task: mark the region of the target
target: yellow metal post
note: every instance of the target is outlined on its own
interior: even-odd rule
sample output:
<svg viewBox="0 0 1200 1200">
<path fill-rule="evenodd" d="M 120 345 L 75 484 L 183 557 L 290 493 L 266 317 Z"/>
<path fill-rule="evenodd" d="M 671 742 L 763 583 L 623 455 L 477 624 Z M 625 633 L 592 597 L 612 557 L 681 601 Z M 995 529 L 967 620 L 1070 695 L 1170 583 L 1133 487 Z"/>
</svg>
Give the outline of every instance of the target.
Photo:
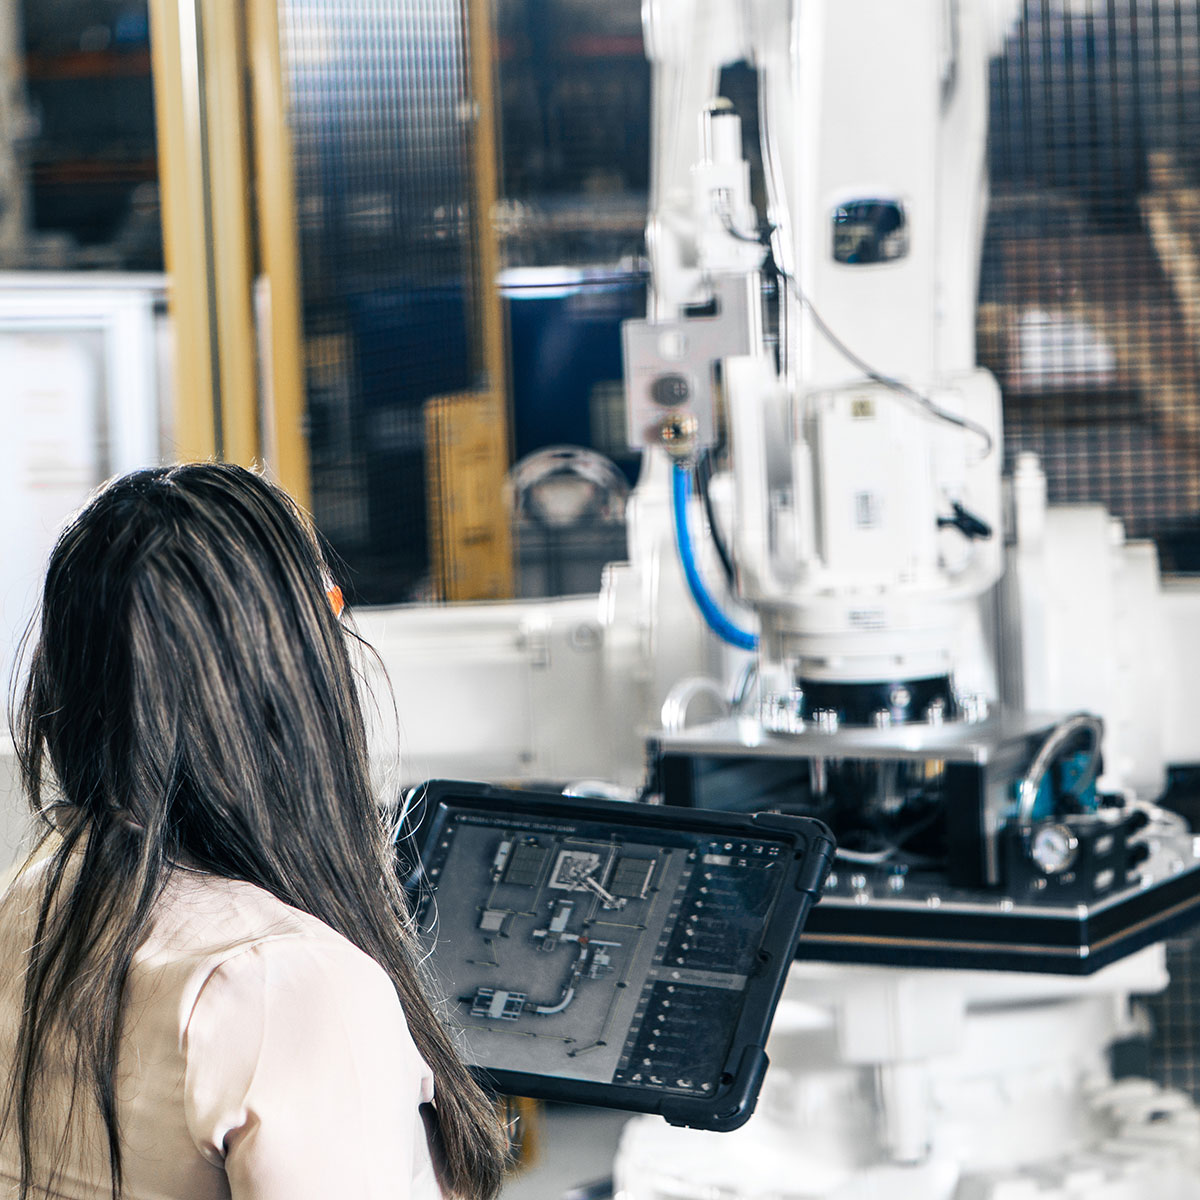
<svg viewBox="0 0 1200 1200">
<path fill-rule="evenodd" d="M 446 599 L 480 599 L 512 596 L 514 582 L 510 517 L 503 502 L 503 485 L 512 452 L 509 406 L 508 334 L 505 310 L 498 292 L 500 253 L 493 215 L 499 192 L 495 74 L 495 43 L 490 0 L 466 0 L 469 59 L 469 85 L 475 112 L 472 141 L 475 230 L 474 272 L 479 337 L 487 390 L 442 407 L 442 419 L 426 427 L 440 430 L 439 440 L 428 440 L 429 461 L 442 460 L 441 485 L 431 487 L 430 518 L 436 532 L 434 572 Z M 438 412 L 439 400 L 429 403 Z"/>
<path fill-rule="evenodd" d="M 468 0 L 469 84 L 475 108 L 473 147 L 475 218 L 479 320 L 482 332 L 483 361 L 490 390 L 503 400 L 508 395 L 507 334 L 504 308 L 499 296 L 497 283 L 500 266 L 500 254 L 493 216 L 499 192 L 497 136 L 496 132 L 494 36 L 490 0 Z M 504 424 L 507 444 L 507 404 L 499 415 Z"/>
<path fill-rule="evenodd" d="M 182 458 L 218 457 L 247 465 L 265 458 L 278 479 L 307 507 L 311 496 L 304 428 L 304 376 L 301 345 L 294 198 L 275 0 L 151 0 L 155 85 L 163 197 L 164 233 L 176 343 L 177 455 Z M 266 368 L 260 377 L 255 305 L 256 253 L 252 204 L 257 194 L 264 326 L 262 349 Z M 251 100 L 257 128 L 251 137 Z"/>
<path fill-rule="evenodd" d="M 175 342 L 176 454 L 181 459 L 216 457 L 249 465 L 259 456 L 255 339 L 251 298 L 252 259 L 248 205 L 248 163 L 244 68 L 245 58 L 241 6 L 225 0 L 150 0 L 150 9 L 165 252 Z"/>
<path fill-rule="evenodd" d="M 285 80 L 280 44 L 277 0 L 249 0 L 248 17 L 255 141 L 255 172 L 264 306 L 264 385 L 263 426 L 266 458 L 280 483 L 306 508 L 311 506 L 310 466 L 306 430 L 306 391 L 294 174 Z"/>
<path fill-rule="evenodd" d="M 221 457 L 248 467 L 260 457 L 256 338 L 252 300 L 253 259 L 250 235 L 250 170 L 244 5 L 226 0 L 202 0 L 204 96 L 205 101 L 209 192 L 211 196 L 215 306 L 219 348 L 219 397 L 221 417 Z"/>
<path fill-rule="evenodd" d="M 211 263 L 211 216 L 208 193 L 200 54 L 201 31 L 197 0 L 150 0 L 150 10 L 159 169 L 165 257 L 174 330 L 175 455 L 183 460 L 214 456 L 219 444 L 215 389 L 219 360 Z"/>
</svg>

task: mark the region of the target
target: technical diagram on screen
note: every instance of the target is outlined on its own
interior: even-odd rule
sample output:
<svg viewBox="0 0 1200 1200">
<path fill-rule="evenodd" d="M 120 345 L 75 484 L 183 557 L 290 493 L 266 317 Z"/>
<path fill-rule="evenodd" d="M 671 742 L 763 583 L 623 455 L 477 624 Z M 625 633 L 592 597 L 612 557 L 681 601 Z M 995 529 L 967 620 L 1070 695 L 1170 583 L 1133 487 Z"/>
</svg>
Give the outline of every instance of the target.
<svg viewBox="0 0 1200 1200">
<path fill-rule="evenodd" d="M 674 1123 L 712 1129 L 734 1129 L 751 1114 L 766 1065 L 765 1037 L 806 917 L 823 883 L 835 846 L 826 828 L 815 820 L 771 814 L 735 815 L 591 800 L 438 781 L 416 790 L 416 837 L 400 843 L 401 868 L 416 887 L 418 921 L 465 1057 L 494 1088 L 514 1094 L 656 1112 Z"/>
</svg>

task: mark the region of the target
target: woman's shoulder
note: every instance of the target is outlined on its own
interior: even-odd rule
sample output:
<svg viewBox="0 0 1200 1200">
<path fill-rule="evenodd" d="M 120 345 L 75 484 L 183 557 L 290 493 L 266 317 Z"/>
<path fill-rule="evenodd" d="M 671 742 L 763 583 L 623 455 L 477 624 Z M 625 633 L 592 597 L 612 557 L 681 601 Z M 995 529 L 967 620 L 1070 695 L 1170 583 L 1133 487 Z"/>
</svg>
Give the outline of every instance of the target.
<svg viewBox="0 0 1200 1200">
<path fill-rule="evenodd" d="M 292 964 L 309 963 L 313 972 L 374 980 L 394 995 L 389 977 L 379 964 L 318 918 L 294 908 L 259 886 L 194 871 L 176 870 L 166 885 L 148 937 L 135 955 L 130 974 L 152 984 L 171 984 L 194 996 L 214 972 L 254 951 L 252 958 Z"/>
<path fill-rule="evenodd" d="M 217 936 L 223 931 L 233 936 L 252 936 L 264 930 L 282 933 L 318 935 L 331 930 L 317 919 L 289 905 L 262 887 L 245 881 L 221 877 L 201 871 L 176 867 L 170 874 L 160 900 L 156 931 L 165 936 L 186 930 L 191 939 L 209 932 Z"/>
</svg>

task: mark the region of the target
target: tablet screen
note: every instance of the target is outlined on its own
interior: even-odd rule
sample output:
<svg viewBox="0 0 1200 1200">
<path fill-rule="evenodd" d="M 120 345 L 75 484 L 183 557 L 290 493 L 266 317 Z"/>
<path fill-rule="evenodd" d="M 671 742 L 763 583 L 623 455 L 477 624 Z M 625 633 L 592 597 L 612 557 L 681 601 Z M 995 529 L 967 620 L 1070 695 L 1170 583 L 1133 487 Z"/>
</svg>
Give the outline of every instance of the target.
<svg viewBox="0 0 1200 1200">
<path fill-rule="evenodd" d="M 593 1088 L 615 1089 L 607 1101 L 625 1103 L 634 1092 L 704 1101 L 717 1097 L 736 1072 L 738 1036 L 763 1033 L 811 895 L 798 888 L 796 838 L 755 830 L 751 819 L 629 805 L 571 801 L 489 789 L 489 797 L 430 793 L 421 850 L 428 885 L 417 914 L 464 1058 L 496 1079 L 518 1075 L 559 1081 L 558 1096 L 577 1081 L 580 1100 L 606 1102 Z M 780 931 L 785 929 L 786 953 L 780 954 Z M 654 1110 L 651 1102 L 628 1105 Z"/>
</svg>

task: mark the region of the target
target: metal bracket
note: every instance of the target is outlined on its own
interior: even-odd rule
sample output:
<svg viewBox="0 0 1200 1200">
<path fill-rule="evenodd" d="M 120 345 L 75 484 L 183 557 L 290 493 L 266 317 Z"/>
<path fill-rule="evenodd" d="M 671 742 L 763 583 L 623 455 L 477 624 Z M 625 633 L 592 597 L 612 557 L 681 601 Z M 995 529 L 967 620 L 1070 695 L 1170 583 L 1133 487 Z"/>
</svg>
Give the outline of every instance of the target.
<svg viewBox="0 0 1200 1200">
<path fill-rule="evenodd" d="M 717 439 L 712 364 L 721 359 L 755 353 L 761 341 L 760 278 L 756 271 L 743 275 L 717 277 L 711 285 L 716 313 L 667 321 L 631 320 L 622 327 L 624 352 L 629 444 L 635 449 L 662 444 L 664 428 L 689 417 L 694 421 L 695 446 L 713 445 Z"/>
</svg>

